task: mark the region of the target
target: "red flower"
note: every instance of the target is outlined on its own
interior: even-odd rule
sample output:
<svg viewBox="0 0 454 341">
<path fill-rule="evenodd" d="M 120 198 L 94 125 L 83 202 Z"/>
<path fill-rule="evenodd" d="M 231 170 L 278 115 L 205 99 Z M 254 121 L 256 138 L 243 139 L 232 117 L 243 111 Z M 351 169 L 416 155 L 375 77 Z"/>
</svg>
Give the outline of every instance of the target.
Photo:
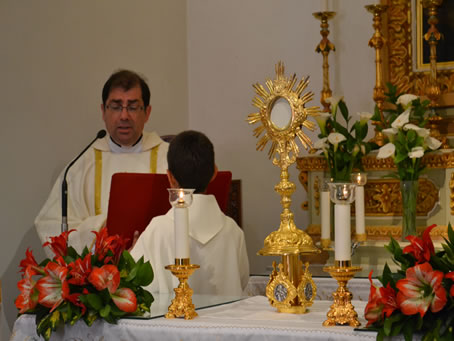
<svg viewBox="0 0 454 341">
<path fill-rule="evenodd" d="M 26 253 L 26 258 L 22 259 L 20 263 L 20 272 L 23 272 L 23 275 L 25 275 L 25 271 L 29 268 L 31 268 L 28 270 L 32 272 L 31 276 L 35 275 L 36 274 L 43 273 L 43 268 L 39 267 L 33 255 L 32 251 L 27 248 Z"/>
<path fill-rule="evenodd" d="M 403 253 L 409 253 L 413 255 L 416 261 L 416 264 L 418 264 L 430 261 L 431 256 L 435 254 L 434 247 L 433 243 L 430 237 L 430 233 L 432 229 L 437 225 L 433 224 L 425 229 L 423 234 L 422 239 L 418 237 L 414 236 L 407 236 L 406 239 L 410 241 L 411 244 L 407 246 L 403 249 Z"/>
<path fill-rule="evenodd" d="M 430 306 L 431 312 L 438 312 L 444 307 L 447 301 L 446 291 L 442 285 L 442 281 L 444 276 L 442 272 L 438 271 L 433 271 L 432 266 L 428 263 L 422 263 L 406 270 L 406 278 L 398 281 L 396 285 L 399 290 L 397 297 L 397 301 L 403 314 L 408 315 L 412 315 L 418 313 L 423 317 Z"/>
<path fill-rule="evenodd" d="M 96 289 L 100 291 L 107 288 L 110 294 L 114 293 L 117 289 L 120 283 L 120 273 L 118 269 L 115 265 L 105 265 L 100 268 L 94 267 L 88 278 L 88 281 L 95 286 Z"/>
<path fill-rule="evenodd" d="M 452 272 L 450 272 L 445 275 L 445 277 L 452 280 L 453 282 L 454 280 L 454 271 Z M 453 284 L 450 289 L 450 294 L 453 298 L 454 296 L 454 284 Z"/>
<path fill-rule="evenodd" d="M 63 257 L 67 255 L 67 247 L 69 234 L 74 231 L 75 231 L 75 229 L 71 229 L 71 230 L 62 233 L 58 236 L 54 237 L 50 237 L 51 241 L 50 242 L 48 241 L 43 244 L 43 247 L 48 246 L 52 250 L 56 257 L 60 256 Z"/>
<path fill-rule="evenodd" d="M 113 301 L 118 308 L 123 311 L 131 313 L 136 311 L 137 307 L 137 299 L 134 293 L 131 289 L 127 288 L 119 288 L 115 293 L 111 295 Z"/>
<path fill-rule="evenodd" d="M 78 293 L 76 293 L 69 295 L 67 298 L 68 301 L 77 306 L 81 307 L 82 311 L 82 314 L 80 315 L 84 315 L 87 309 L 85 305 L 81 302 L 80 303 L 79 296 L 82 294 Z"/>
<path fill-rule="evenodd" d="M 71 277 L 68 281 L 70 284 L 79 285 L 84 285 L 88 283 L 87 280 L 88 275 L 92 272 L 91 258 L 92 254 L 88 253 L 83 260 L 80 258 L 78 258 L 73 262 L 69 264 L 69 273 Z"/>
<path fill-rule="evenodd" d="M 51 308 L 50 313 L 57 308 L 63 300 L 67 298 L 69 294 L 69 286 L 66 278 L 68 270 L 66 267 L 63 267 L 53 262 L 49 262 L 44 269 L 47 276 L 40 278 L 36 284 L 36 288 L 39 292 L 38 301 L 40 304 L 46 307 Z"/>
<path fill-rule="evenodd" d="M 365 317 L 368 321 L 367 326 L 379 321 L 383 320 L 384 316 L 389 317 L 398 307 L 396 301 L 396 295 L 395 291 L 392 287 L 391 288 L 389 282 L 386 288 L 382 287 L 378 288 L 373 284 L 372 279 L 372 275 L 373 271 L 371 271 L 369 275 L 369 280 L 371 284 L 369 299 L 365 309 Z"/>
<path fill-rule="evenodd" d="M 99 260 L 103 260 L 110 249 L 113 253 L 112 249 L 115 238 L 114 236 L 109 236 L 108 233 L 106 226 L 99 231 L 99 232 L 94 231 L 92 232 L 96 235 L 95 252 Z"/>
<path fill-rule="evenodd" d="M 127 241 L 130 239 L 124 238 L 119 237 L 121 236 L 115 235 L 111 245 L 111 249 L 113 253 L 113 260 L 114 264 L 118 264 L 121 256 L 126 247 Z"/>
<path fill-rule="evenodd" d="M 23 313 L 31 309 L 35 308 L 38 302 L 38 293 L 35 287 L 35 281 L 31 278 L 35 274 L 31 265 L 24 270 L 23 279 L 18 282 L 17 286 L 21 292 L 15 301 L 15 306 L 20 310 L 19 313 Z"/>
</svg>

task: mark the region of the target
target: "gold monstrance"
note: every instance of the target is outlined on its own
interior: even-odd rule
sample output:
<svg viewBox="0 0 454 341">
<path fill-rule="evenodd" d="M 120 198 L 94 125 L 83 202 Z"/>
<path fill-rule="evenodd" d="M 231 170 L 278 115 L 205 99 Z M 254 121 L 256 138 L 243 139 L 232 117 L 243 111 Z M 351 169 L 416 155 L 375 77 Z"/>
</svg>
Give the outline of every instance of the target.
<svg viewBox="0 0 454 341">
<path fill-rule="evenodd" d="M 301 130 L 303 126 L 311 130 L 315 129 L 315 124 L 306 118 L 310 115 L 315 115 L 319 113 L 319 107 L 306 108 L 305 104 L 314 98 L 312 92 L 303 93 L 309 83 L 307 78 L 300 81 L 294 88 L 297 81 L 295 73 L 290 79 L 285 76 L 283 63 L 279 62 L 276 66 L 276 80 L 266 80 L 267 91 L 260 83 L 253 85 L 257 95 L 253 100 L 253 104 L 260 111 L 249 115 L 247 120 L 251 125 L 261 121 L 261 126 L 254 129 L 254 135 L 259 139 L 257 143 L 257 150 L 263 150 L 268 141 L 272 142 L 268 155 L 270 159 L 273 158 L 273 164 L 281 168 L 280 183 L 275 186 L 275 190 L 281 197 L 281 202 L 283 210 L 280 216 L 280 228 L 266 237 L 263 248 L 257 253 L 261 255 L 277 255 L 282 256 L 282 261 L 277 270 L 274 262 L 274 269 L 266 289 L 266 293 L 271 305 L 277 308 L 279 312 L 296 313 L 306 313 L 306 306 L 311 306 L 316 295 L 316 288 L 306 262 L 304 270 L 298 255 L 321 253 L 319 249 L 315 247 L 310 236 L 295 226 L 293 214 L 290 209 L 292 195 L 296 188 L 295 184 L 289 181 L 288 167 L 295 162 L 299 149 L 295 141 L 296 136 L 306 149 L 311 145 L 311 141 L 305 133 Z"/>
</svg>

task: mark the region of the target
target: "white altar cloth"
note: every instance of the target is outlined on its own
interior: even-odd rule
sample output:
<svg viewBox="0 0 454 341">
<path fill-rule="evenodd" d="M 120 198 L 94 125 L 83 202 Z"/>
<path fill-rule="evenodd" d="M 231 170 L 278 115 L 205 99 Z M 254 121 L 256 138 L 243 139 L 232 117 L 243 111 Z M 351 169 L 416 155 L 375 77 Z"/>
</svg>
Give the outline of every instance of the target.
<svg viewBox="0 0 454 341">
<path fill-rule="evenodd" d="M 236 302 L 198 310 L 199 316 L 193 320 L 156 318 L 152 319 L 121 319 L 116 326 L 102 321 L 96 321 L 92 327 L 87 327 L 85 323 L 80 321 L 73 326 L 66 326 L 53 333 L 51 341 L 61 340 L 70 341 L 102 341 L 109 340 L 128 341 L 141 340 L 210 341 L 227 340 L 240 341 L 244 340 L 251 341 L 276 340 L 284 341 L 303 340 L 339 340 L 343 341 L 364 340 L 376 340 L 376 333 L 368 331 L 357 331 L 348 326 L 323 327 L 322 323 L 325 319 L 332 301 L 315 301 L 308 313 L 299 315 L 280 313 L 270 306 L 266 297 L 262 296 L 255 296 Z M 16 320 L 10 341 L 32 341 L 41 340 L 36 336 L 35 315 L 22 315 Z M 366 323 L 363 317 L 363 313 L 366 302 L 362 301 L 352 301 L 363 327 Z"/>
</svg>

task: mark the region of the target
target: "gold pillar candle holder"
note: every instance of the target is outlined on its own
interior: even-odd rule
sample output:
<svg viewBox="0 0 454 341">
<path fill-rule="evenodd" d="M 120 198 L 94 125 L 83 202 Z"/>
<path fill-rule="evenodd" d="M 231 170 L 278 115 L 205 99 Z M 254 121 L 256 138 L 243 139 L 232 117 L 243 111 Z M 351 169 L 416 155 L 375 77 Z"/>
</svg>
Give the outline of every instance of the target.
<svg viewBox="0 0 454 341">
<path fill-rule="evenodd" d="M 165 314 L 165 318 L 170 318 L 183 317 L 187 320 L 198 316 L 193 303 L 192 302 L 192 297 L 193 291 L 188 285 L 187 281 L 194 271 L 198 269 L 201 266 L 194 264 L 190 264 L 190 259 L 188 258 L 181 259 L 175 258 L 175 264 L 165 266 L 165 269 L 170 270 L 174 276 L 176 276 L 179 280 L 179 284 L 177 288 L 174 288 L 175 296 L 168 308 L 168 312 Z"/>
<path fill-rule="evenodd" d="M 334 301 L 330 308 L 329 312 L 327 314 L 327 320 L 323 321 L 323 326 L 348 325 L 352 327 L 357 327 L 361 324 L 358 319 L 358 315 L 355 310 L 351 302 L 353 296 L 347 287 L 348 281 L 354 277 L 355 273 L 361 271 L 362 268 L 358 266 L 352 266 L 350 261 L 335 261 L 335 265 L 324 267 L 323 271 L 328 272 L 338 283 L 338 287 L 336 291 L 332 293 Z"/>
<path fill-rule="evenodd" d="M 383 71 L 382 50 L 386 42 L 381 31 L 382 20 L 381 15 L 387 10 L 388 6 L 375 4 L 376 5 L 369 5 L 365 6 L 368 12 L 373 13 L 373 23 L 374 33 L 372 37 L 369 41 L 369 46 L 375 49 L 376 80 L 373 94 L 373 98 L 379 110 L 381 122 L 375 121 L 371 123 L 375 126 L 375 136 L 373 139 L 376 144 L 380 146 L 384 146 L 384 137 L 379 128 L 385 121 L 383 113 L 385 97 L 385 88 L 383 82 Z"/>
<path fill-rule="evenodd" d="M 323 112 L 330 112 L 330 103 L 326 102 L 326 99 L 332 96 L 332 92 L 330 88 L 329 75 L 329 67 L 328 56 L 331 51 L 335 52 L 335 46 L 328 38 L 329 32 L 330 34 L 328 21 L 335 16 L 336 12 L 330 11 L 325 11 L 321 12 L 316 12 L 312 15 L 322 23 L 320 25 L 321 29 L 320 33 L 322 37 L 320 42 L 317 46 L 315 51 L 322 54 L 323 58 L 323 62 L 322 66 L 323 72 L 323 88 L 321 92 L 321 103 L 323 106 Z"/>
</svg>

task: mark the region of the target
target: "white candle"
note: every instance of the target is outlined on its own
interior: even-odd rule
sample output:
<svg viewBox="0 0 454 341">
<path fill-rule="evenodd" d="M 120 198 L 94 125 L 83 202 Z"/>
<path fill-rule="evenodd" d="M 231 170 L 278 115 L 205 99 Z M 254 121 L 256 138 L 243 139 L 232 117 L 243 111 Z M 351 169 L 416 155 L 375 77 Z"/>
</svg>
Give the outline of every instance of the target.
<svg viewBox="0 0 454 341">
<path fill-rule="evenodd" d="M 365 234 L 365 215 L 364 194 L 364 186 L 357 186 L 355 191 L 356 195 L 355 202 L 356 227 L 356 234 Z"/>
<path fill-rule="evenodd" d="M 184 207 L 174 207 L 174 221 L 175 243 L 175 258 L 181 259 L 184 258 L 190 258 L 189 251 L 189 227 L 188 208 Z"/>
<path fill-rule="evenodd" d="M 346 261 L 351 260 L 351 236 L 350 209 L 350 205 L 335 204 L 335 261 Z"/>
<path fill-rule="evenodd" d="M 331 215 L 330 208 L 330 196 L 329 191 L 322 191 L 321 194 L 321 239 L 330 239 L 330 213 Z"/>
<path fill-rule="evenodd" d="M 323 12 L 327 12 L 328 10 L 328 0 L 321 0 L 322 2 L 322 10 Z"/>
</svg>

